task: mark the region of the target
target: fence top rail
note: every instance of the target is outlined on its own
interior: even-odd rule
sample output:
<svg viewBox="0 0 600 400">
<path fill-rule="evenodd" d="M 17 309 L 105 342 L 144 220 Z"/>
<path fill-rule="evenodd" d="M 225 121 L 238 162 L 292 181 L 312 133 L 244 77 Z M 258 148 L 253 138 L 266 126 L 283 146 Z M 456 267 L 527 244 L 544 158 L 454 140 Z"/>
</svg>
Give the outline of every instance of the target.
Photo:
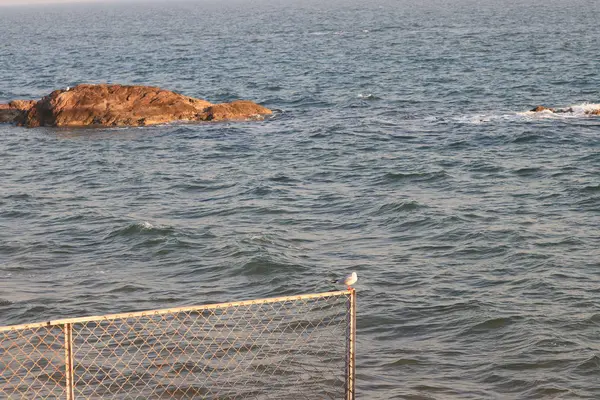
<svg viewBox="0 0 600 400">
<path fill-rule="evenodd" d="M 354 289 L 349 290 L 335 291 L 311 294 L 278 297 L 258 299 L 202 305 L 186 306 L 182 307 L 159 309 L 133 312 L 70 318 L 16 325 L 0 326 L 0 333 L 4 332 L 31 329 L 77 323 L 84 323 L 96 321 L 102 321 L 119 319 L 162 315 L 183 312 L 188 312 L 209 310 L 226 308 L 244 306 L 307 300 L 339 296 L 348 296 L 354 294 Z"/>
</svg>

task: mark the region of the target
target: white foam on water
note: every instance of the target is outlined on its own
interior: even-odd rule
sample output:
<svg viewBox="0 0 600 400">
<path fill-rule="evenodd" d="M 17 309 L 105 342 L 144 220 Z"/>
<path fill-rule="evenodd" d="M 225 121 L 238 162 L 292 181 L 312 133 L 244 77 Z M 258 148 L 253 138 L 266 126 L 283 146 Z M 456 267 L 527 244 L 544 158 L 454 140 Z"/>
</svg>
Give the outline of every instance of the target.
<svg viewBox="0 0 600 400">
<path fill-rule="evenodd" d="M 573 109 L 573 113 L 576 114 L 583 114 L 590 115 L 585 113 L 600 109 L 600 103 L 581 103 L 583 104 L 574 105 L 569 107 Z"/>
<path fill-rule="evenodd" d="M 554 108 L 557 112 L 546 110 L 537 112 L 528 110 L 522 112 L 499 114 L 482 114 L 460 115 L 450 119 L 454 122 L 468 124 L 482 124 L 499 121 L 522 121 L 562 119 L 583 118 L 599 118 L 599 116 L 588 114 L 592 111 L 600 109 L 600 103 L 583 103 L 564 107 L 558 107 Z"/>
<path fill-rule="evenodd" d="M 152 229 L 155 227 L 151 223 L 144 221 L 140 223 L 139 222 L 139 226 L 144 229 Z"/>
<path fill-rule="evenodd" d="M 521 117 L 514 118 L 517 117 L 513 114 L 473 114 L 471 115 L 465 115 L 453 117 L 451 121 L 464 124 L 483 124 L 496 121 L 503 120 L 515 120 Z"/>
<path fill-rule="evenodd" d="M 577 104 L 564 107 L 557 107 L 554 109 L 558 112 L 553 112 L 549 110 L 545 110 L 540 112 L 529 111 L 517 113 L 517 115 L 525 117 L 529 119 L 554 119 L 579 118 L 598 117 L 588 113 L 600 108 L 600 103 L 585 103 Z"/>
</svg>

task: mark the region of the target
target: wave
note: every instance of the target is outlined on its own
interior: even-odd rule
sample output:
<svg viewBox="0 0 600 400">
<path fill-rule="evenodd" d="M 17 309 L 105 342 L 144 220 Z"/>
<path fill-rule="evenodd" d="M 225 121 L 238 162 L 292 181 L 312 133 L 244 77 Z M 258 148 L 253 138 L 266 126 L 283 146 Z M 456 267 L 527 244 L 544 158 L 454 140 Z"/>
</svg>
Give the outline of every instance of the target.
<svg viewBox="0 0 600 400">
<path fill-rule="evenodd" d="M 581 189 L 582 192 L 589 192 L 593 193 L 598 192 L 600 191 L 600 184 L 596 185 L 590 185 L 586 186 Z"/>
<path fill-rule="evenodd" d="M 578 371 L 578 373 L 587 376 L 596 376 L 600 370 L 600 356 L 595 354 L 590 357 L 582 361 L 576 368 Z"/>
<path fill-rule="evenodd" d="M 108 239 L 122 236 L 126 237 L 142 235 L 167 235 L 173 233 L 174 229 L 172 227 L 164 226 L 160 226 L 154 225 L 146 221 L 142 221 L 129 224 L 125 227 L 113 230 L 107 235 L 105 239 Z"/>
<path fill-rule="evenodd" d="M 299 264 L 276 261 L 272 257 L 266 256 L 258 256 L 246 261 L 241 265 L 240 270 L 241 275 L 248 276 L 273 276 L 273 277 L 285 280 L 280 274 L 294 273 L 299 273 L 306 270 L 308 268 Z"/>
<path fill-rule="evenodd" d="M 366 100 L 380 100 L 381 98 L 371 93 L 360 93 L 356 96 L 359 98 Z"/>
<path fill-rule="evenodd" d="M 511 316 L 509 317 L 504 317 L 490 318 L 484 321 L 475 324 L 465 330 L 462 334 L 468 335 L 472 335 L 483 334 L 487 333 L 491 331 L 495 331 L 503 329 L 522 321 L 524 317 L 518 316 Z"/>
<path fill-rule="evenodd" d="M 411 199 L 406 201 L 402 201 L 396 202 L 386 203 L 377 208 L 377 210 L 373 211 L 370 215 L 377 216 L 382 216 L 404 212 L 408 212 L 416 210 L 422 208 L 426 208 L 427 206 Z"/>
<path fill-rule="evenodd" d="M 0 307 L 3 306 L 8 306 L 13 304 L 13 302 L 9 300 L 2 298 L 0 298 Z"/>
</svg>

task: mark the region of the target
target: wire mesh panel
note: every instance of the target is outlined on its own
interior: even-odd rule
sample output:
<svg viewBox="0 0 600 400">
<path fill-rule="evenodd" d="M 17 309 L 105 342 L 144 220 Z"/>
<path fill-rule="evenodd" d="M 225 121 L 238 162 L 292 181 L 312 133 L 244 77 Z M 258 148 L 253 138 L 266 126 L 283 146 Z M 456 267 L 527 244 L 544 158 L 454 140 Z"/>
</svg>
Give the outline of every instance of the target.
<svg viewBox="0 0 600 400">
<path fill-rule="evenodd" d="M 352 302 L 354 290 L 319 294 L 134 313 L 55 321 L 52 326 L 41 326 L 36 329 L 0 331 L 2 339 L 0 360 L 0 383 L 0 398 L 48 398 L 183 399 L 353 399 L 353 367 Z"/>
<path fill-rule="evenodd" d="M 66 398 L 65 338 L 62 326 L 55 325 L 14 330 L 0 331 L 0 399 L 6 399 Z"/>
</svg>

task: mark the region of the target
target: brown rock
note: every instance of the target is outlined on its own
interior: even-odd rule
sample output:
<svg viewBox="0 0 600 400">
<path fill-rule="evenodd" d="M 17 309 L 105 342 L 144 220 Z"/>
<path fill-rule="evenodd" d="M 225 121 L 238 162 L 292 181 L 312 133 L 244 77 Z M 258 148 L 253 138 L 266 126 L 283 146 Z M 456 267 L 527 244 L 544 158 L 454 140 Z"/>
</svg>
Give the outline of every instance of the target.
<svg viewBox="0 0 600 400">
<path fill-rule="evenodd" d="M 14 100 L 8 103 L 9 108 L 24 111 L 28 111 L 38 102 L 34 100 Z"/>
<path fill-rule="evenodd" d="M 11 109 L 6 105 L 0 105 L 0 123 L 14 123 L 22 117 L 23 112 L 15 109 Z M 5 106 L 7 107 L 2 107 Z"/>
<path fill-rule="evenodd" d="M 0 123 L 14 123 L 23 118 L 25 112 L 27 112 L 37 102 L 29 100 L 15 100 L 5 104 L 0 104 Z"/>
<path fill-rule="evenodd" d="M 587 113 L 585 114 L 592 115 L 600 116 L 600 108 L 598 109 L 591 110 L 586 112 Z"/>
<path fill-rule="evenodd" d="M 57 90 L 38 101 L 13 101 L 7 105 L 0 105 L 0 119 L 3 112 L 6 112 L 6 122 L 16 122 L 27 127 L 46 126 L 66 127 L 81 126 L 134 126 L 158 124 L 176 121 L 212 121 L 256 119 L 273 112 L 250 101 L 238 101 L 230 103 L 215 105 L 203 100 L 185 96 L 155 87 L 112 85 L 99 85 L 81 84 L 69 90 Z"/>
<path fill-rule="evenodd" d="M 268 109 L 250 101 L 238 100 L 230 103 L 226 103 L 209 106 L 199 117 L 200 120 L 209 121 L 238 120 L 258 119 L 265 115 L 272 114 L 272 111 Z"/>
<path fill-rule="evenodd" d="M 555 110 L 554 109 L 545 107 L 540 105 L 530 110 L 530 111 L 535 112 L 540 112 L 548 110 L 548 111 L 555 112 Z"/>
</svg>

